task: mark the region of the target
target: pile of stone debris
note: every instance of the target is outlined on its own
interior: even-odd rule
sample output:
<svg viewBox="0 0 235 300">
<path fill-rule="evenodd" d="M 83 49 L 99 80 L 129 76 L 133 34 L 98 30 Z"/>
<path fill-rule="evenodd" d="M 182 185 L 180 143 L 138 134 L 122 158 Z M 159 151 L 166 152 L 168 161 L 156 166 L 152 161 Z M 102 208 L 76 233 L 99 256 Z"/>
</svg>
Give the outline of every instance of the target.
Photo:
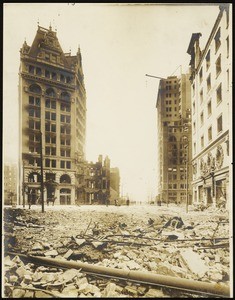
<svg viewBox="0 0 235 300">
<path fill-rule="evenodd" d="M 29 294 L 38 297 L 46 291 L 48 296 L 62 297 L 66 294 L 75 297 L 167 297 L 170 293 L 162 289 L 119 281 L 90 277 L 80 271 L 72 269 L 66 271 L 56 268 L 37 266 L 33 262 L 25 264 L 17 255 L 12 259 L 7 253 L 12 252 L 44 257 L 53 258 L 60 260 L 85 262 L 95 265 L 126 270 L 134 270 L 206 282 L 218 282 L 229 285 L 229 224 L 227 215 L 196 214 L 191 216 L 185 215 L 181 217 L 170 214 L 145 216 L 141 218 L 134 215 L 128 217 L 124 214 L 93 212 L 92 214 L 83 212 L 74 214 L 62 211 L 49 211 L 43 214 L 26 210 L 12 209 L 5 212 L 4 216 L 5 254 L 5 282 L 6 294 L 15 297 L 28 297 Z"/>
</svg>

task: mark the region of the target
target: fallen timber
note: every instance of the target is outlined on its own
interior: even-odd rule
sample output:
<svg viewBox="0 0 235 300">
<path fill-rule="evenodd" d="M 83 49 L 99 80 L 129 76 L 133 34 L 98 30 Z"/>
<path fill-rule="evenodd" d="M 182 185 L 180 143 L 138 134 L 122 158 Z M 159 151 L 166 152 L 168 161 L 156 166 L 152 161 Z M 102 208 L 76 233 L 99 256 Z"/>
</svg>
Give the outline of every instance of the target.
<svg viewBox="0 0 235 300">
<path fill-rule="evenodd" d="M 58 260 L 53 258 L 48 258 L 36 256 L 26 255 L 21 254 L 17 253 L 7 252 L 6 254 L 17 256 L 21 257 L 33 263 L 37 264 L 63 268 L 70 269 L 70 268 L 82 270 L 86 273 L 86 272 L 92 274 L 111 277 L 128 280 L 144 284 L 148 284 L 186 291 L 195 293 L 211 295 L 213 296 L 228 297 L 230 296 L 230 288 L 224 284 L 218 283 L 212 283 L 197 281 L 186 279 L 169 276 L 155 274 L 148 272 L 126 270 L 107 267 L 99 266 L 94 265 L 86 263 L 71 261 Z"/>
</svg>

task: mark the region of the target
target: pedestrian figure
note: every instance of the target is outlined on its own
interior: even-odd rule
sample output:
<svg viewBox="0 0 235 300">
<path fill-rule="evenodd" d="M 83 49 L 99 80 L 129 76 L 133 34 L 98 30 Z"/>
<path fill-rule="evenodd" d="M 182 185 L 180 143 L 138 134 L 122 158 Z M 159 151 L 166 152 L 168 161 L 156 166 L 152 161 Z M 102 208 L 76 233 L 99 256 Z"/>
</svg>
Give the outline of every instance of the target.
<svg viewBox="0 0 235 300">
<path fill-rule="evenodd" d="M 127 198 L 126 205 L 129 206 L 130 202 L 129 198 L 128 200 Z"/>
<path fill-rule="evenodd" d="M 32 202 L 32 188 L 28 194 L 28 200 L 29 210 L 31 208 Z"/>
<path fill-rule="evenodd" d="M 114 200 L 115 206 L 117 206 L 117 199 Z"/>
</svg>

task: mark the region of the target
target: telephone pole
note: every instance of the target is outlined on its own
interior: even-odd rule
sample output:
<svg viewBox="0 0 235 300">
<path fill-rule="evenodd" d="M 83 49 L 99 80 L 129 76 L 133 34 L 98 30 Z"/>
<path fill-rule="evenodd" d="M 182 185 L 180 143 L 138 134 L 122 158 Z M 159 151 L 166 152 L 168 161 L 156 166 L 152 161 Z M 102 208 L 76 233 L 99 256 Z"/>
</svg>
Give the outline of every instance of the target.
<svg viewBox="0 0 235 300">
<path fill-rule="evenodd" d="M 41 168 L 41 200 L 42 210 L 42 214 L 44 211 L 44 189 L 43 174 L 43 158 L 42 143 L 42 133 L 40 130 L 40 156 L 41 166 L 40 164 Z"/>
</svg>

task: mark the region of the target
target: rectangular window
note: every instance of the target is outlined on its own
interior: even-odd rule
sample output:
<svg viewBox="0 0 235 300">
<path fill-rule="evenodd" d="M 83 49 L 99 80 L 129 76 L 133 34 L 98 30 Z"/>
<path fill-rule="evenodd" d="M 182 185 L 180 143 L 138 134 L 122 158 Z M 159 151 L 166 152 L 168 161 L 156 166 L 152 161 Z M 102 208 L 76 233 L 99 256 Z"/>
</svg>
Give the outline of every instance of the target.
<svg viewBox="0 0 235 300">
<path fill-rule="evenodd" d="M 219 55 L 218 59 L 216 61 L 216 76 L 218 76 L 221 72 L 221 55 Z"/>
<path fill-rule="evenodd" d="M 57 74 L 54 72 L 52 72 L 52 78 L 53 80 L 57 80 Z"/>
<path fill-rule="evenodd" d="M 46 99 L 45 104 L 45 105 L 47 108 L 56 109 L 56 101 L 48 99 Z"/>
<path fill-rule="evenodd" d="M 29 116 L 33 117 L 40 118 L 40 109 L 33 108 L 29 108 Z"/>
<path fill-rule="evenodd" d="M 50 167 L 55 168 L 56 166 L 56 160 L 52 159 L 53 160 L 49 159 L 45 159 L 45 165 L 46 167 Z"/>
<path fill-rule="evenodd" d="M 207 92 L 210 91 L 211 87 L 211 75 L 209 75 L 207 79 Z"/>
<path fill-rule="evenodd" d="M 211 141 L 212 139 L 212 129 L 211 125 L 208 129 L 208 141 Z"/>
<path fill-rule="evenodd" d="M 47 70 L 45 70 L 45 76 L 46 78 L 50 78 L 50 72 Z"/>
<path fill-rule="evenodd" d="M 193 146 L 194 150 L 194 154 L 196 154 L 196 143 L 194 141 L 194 148 Z"/>
<path fill-rule="evenodd" d="M 204 148 L 204 136 L 205 135 L 201 136 L 201 148 Z"/>
<path fill-rule="evenodd" d="M 65 161 L 61 161 L 60 163 L 60 167 L 63 168 L 65 168 Z"/>
<path fill-rule="evenodd" d="M 195 134 L 196 130 L 196 124 L 197 123 L 193 122 L 193 131 Z"/>
<path fill-rule="evenodd" d="M 202 67 L 199 73 L 199 77 L 200 81 L 201 84 L 203 77 L 203 70 Z"/>
<path fill-rule="evenodd" d="M 51 136 L 50 134 L 46 134 L 45 137 L 45 142 L 51 144 L 56 144 L 56 136 Z"/>
<path fill-rule="evenodd" d="M 207 105 L 208 116 L 210 116 L 212 112 L 212 107 L 211 100 L 210 100 Z"/>
<path fill-rule="evenodd" d="M 229 91 L 229 68 L 226 73 L 227 73 L 227 91 Z"/>
<path fill-rule="evenodd" d="M 218 105 L 222 100 L 222 85 L 220 84 L 216 91 L 217 103 Z"/>
<path fill-rule="evenodd" d="M 50 120 L 54 120 L 55 122 L 56 118 L 56 113 L 47 111 L 45 113 L 45 119 Z"/>
<path fill-rule="evenodd" d="M 227 59 L 229 56 L 229 35 L 226 40 L 227 54 Z"/>
<path fill-rule="evenodd" d="M 31 119 L 29 121 L 29 128 L 32 129 L 36 130 L 40 130 L 40 121 L 35 121 Z"/>
<path fill-rule="evenodd" d="M 40 151 L 40 148 L 33 145 L 30 145 L 29 148 L 29 152 L 32 153 L 38 153 L 39 155 Z"/>
<path fill-rule="evenodd" d="M 40 104 L 40 98 L 31 96 L 29 96 L 29 104 L 32 105 L 36 106 L 40 106 L 41 102 Z"/>
<path fill-rule="evenodd" d="M 34 70 L 35 70 L 34 66 L 31 66 L 30 64 L 29 68 L 29 72 L 30 74 L 34 74 Z"/>
<path fill-rule="evenodd" d="M 70 157 L 70 150 L 68 149 L 61 149 L 61 156 L 66 157 Z"/>
<path fill-rule="evenodd" d="M 63 111 L 70 112 L 71 110 L 71 106 L 72 105 L 68 104 L 61 103 L 61 111 Z M 169 101 L 166 101 L 166 105 L 167 103 Z"/>
<path fill-rule="evenodd" d="M 220 35 L 220 28 L 219 28 L 216 34 L 214 39 L 215 41 L 215 52 L 217 52 L 221 44 L 221 39 L 220 41 L 221 36 Z"/>
<path fill-rule="evenodd" d="M 201 127 L 204 123 L 204 113 L 202 112 L 200 116 Z"/>
<path fill-rule="evenodd" d="M 67 161 L 66 164 L 67 169 L 71 169 L 71 162 L 69 161 Z"/>
<path fill-rule="evenodd" d="M 41 68 L 37 67 L 36 70 L 36 75 L 40 76 L 42 73 L 42 72 Z"/>
<path fill-rule="evenodd" d="M 217 131 L 218 133 L 222 132 L 223 128 L 222 123 L 222 114 L 217 120 Z"/>
<path fill-rule="evenodd" d="M 206 56 L 206 70 L 208 70 L 210 66 L 210 50 L 209 50 Z"/>
</svg>

